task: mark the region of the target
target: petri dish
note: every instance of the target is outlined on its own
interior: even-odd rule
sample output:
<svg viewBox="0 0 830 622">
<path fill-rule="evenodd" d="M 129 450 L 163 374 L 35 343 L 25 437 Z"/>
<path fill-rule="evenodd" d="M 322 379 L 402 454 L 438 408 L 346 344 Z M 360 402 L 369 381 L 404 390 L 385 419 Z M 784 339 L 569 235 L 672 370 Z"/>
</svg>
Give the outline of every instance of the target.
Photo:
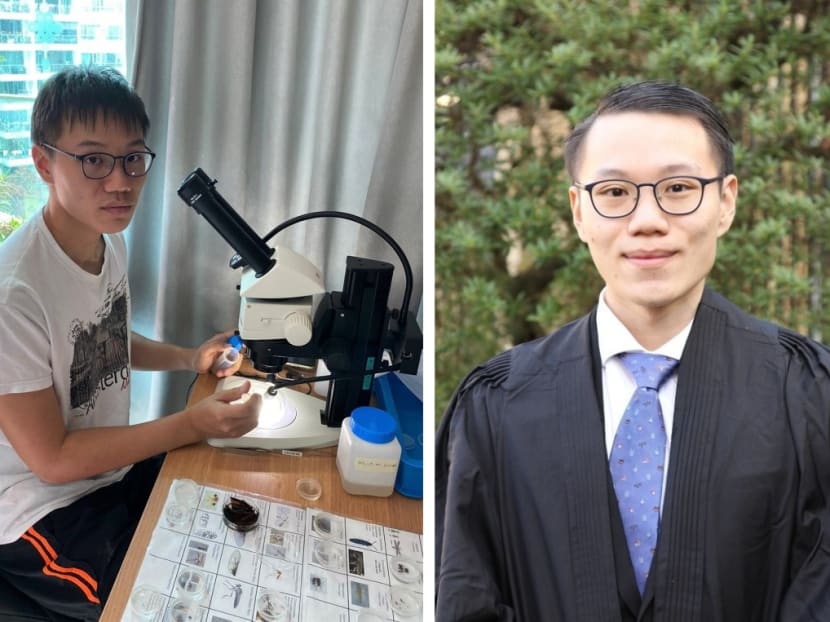
<svg viewBox="0 0 830 622">
<path fill-rule="evenodd" d="M 421 599 L 418 594 L 410 590 L 400 587 L 392 587 L 390 590 L 390 602 L 393 612 L 402 617 L 412 617 L 420 614 L 421 610 Z"/>
<path fill-rule="evenodd" d="M 324 538 L 338 540 L 342 538 L 342 529 L 339 520 L 331 514 L 324 512 L 319 512 L 312 517 L 312 527 L 315 533 Z"/>
<path fill-rule="evenodd" d="M 390 558 L 389 563 L 390 572 L 394 578 L 403 583 L 418 583 L 421 578 L 421 572 L 416 563 L 412 560 L 401 556 Z"/>
<path fill-rule="evenodd" d="M 345 557 L 343 551 L 340 546 L 328 541 L 317 540 L 314 544 L 312 552 L 312 560 L 324 567 L 337 570 L 343 570 L 345 563 Z"/>
<path fill-rule="evenodd" d="M 179 599 L 172 602 L 168 610 L 168 620 L 171 622 L 199 622 L 201 619 L 201 612 L 199 606 L 195 603 L 186 599 Z"/>
<path fill-rule="evenodd" d="M 165 510 L 165 518 L 169 526 L 181 528 L 186 527 L 189 525 L 192 515 L 192 509 L 177 503 L 170 503 Z"/>
<path fill-rule="evenodd" d="M 173 482 L 173 496 L 177 503 L 187 508 L 194 508 L 198 505 L 199 497 L 199 485 L 194 481 L 190 479 L 180 479 Z"/>
<path fill-rule="evenodd" d="M 166 599 L 164 595 L 153 587 L 148 585 L 139 585 L 132 592 L 129 603 L 133 621 L 140 622 L 155 620 L 165 604 Z"/>
<path fill-rule="evenodd" d="M 311 478 L 302 478 L 297 480 L 296 485 L 297 494 L 302 498 L 309 501 L 316 501 L 321 497 L 322 491 L 322 485 L 317 479 Z"/>
<path fill-rule="evenodd" d="M 279 592 L 271 590 L 266 590 L 258 597 L 256 605 L 257 619 L 261 619 L 267 622 L 286 622 L 290 620 L 290 613 L 288 607 Z"/>
<path fill-rule="evenodd" d="M 176 580 L 176 588 L 177 592 L 180 597 L 197 603 L 200 602 L 208 591 L 208 579 L 205 573 L 197 569 L 185 568 L 179 574 Z"/>
</svg>

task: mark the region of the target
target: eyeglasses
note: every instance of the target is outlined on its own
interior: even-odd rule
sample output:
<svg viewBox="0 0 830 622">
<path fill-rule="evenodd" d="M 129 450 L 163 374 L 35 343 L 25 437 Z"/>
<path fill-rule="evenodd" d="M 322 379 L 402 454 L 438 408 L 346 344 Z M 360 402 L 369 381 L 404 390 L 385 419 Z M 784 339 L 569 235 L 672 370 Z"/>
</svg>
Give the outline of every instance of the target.
<svg viewBox="0 0 830 622">
<path fill-rule="evenodd" d="M 125 174 L 130 177 L 140 177 L 146 175 L 150 170 L 156 154 L 148 150 L 132 152 L 122 156 L 115 156 L 111 154 L 101 152 L 97 153 L 90 153 L 81 155 L 68 152 L 46 143 L 42 143 L 42 146 L 77 160 L 81 162 L 82 170 L 87 178 L 96 180 L 105 178 L 111 174 L 114 169 L 116 161 L 120 159 Z"/>
<path fill-rule="evenodd" d="M 589 194 L 593 206 L 597 213 L 606 218 L 620 218 L 630 215 L 638 205 L 641 187 L 652 187 L 656 201 L 661 210 L 670 215 L 687 215 L 697 210 L 701 205 L 705 188 L 710 183 L 724 179 L 724 176 L 705 178 L 690 176 L 671 176 L 652 183 L 636 184 L 630 181 L 617 179 L 601 180 L 587 184 L 573 183 L 576 187 L 586 190 Z"/>
</svg>

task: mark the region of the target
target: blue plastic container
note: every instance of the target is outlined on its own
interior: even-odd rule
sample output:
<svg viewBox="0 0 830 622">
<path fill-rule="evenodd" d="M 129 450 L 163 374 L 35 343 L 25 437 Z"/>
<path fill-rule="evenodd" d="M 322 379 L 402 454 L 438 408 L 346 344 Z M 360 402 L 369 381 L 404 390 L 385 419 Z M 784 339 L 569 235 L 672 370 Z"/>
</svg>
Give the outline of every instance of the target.
<svg viewBox="0 0 830 622">
<path fill-rule="evenodd" d="M 396 435 L 401 446 L 401 458 L 394 489 L 402 495 L 419 499 L 423 497 L 423 402 L 405 386 L 395 373 L 388 373 L 376 378 L 373 385 L 378 406 L 393 416 L 397 423 Z"/>
</svg>

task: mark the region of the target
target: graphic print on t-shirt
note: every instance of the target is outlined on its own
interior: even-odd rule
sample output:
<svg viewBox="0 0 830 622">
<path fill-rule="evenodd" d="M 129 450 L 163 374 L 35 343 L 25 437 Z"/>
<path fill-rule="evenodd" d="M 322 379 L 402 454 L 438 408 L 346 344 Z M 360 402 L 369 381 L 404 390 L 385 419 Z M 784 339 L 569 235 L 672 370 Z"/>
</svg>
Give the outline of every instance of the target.
<svg viewBox="0 0 830 622">
<path fill-rule="evenodd" d="M 116 385 L 122 390 L 129 388 L 130 376 L 127 316 L 128 305 L 126 276 L 115 285 L 108 286 L 107 295 L 103 305 L 96 311 L 96 319 L 87 323 L 77 318 L 72 322 L 69 339 L 74 345 L 73 359 L 70 370 L 70 390 L 71 406 L 78 416 L 85 416 L 94 408 L 96 400 L 100 392 Z"/>
</svg>

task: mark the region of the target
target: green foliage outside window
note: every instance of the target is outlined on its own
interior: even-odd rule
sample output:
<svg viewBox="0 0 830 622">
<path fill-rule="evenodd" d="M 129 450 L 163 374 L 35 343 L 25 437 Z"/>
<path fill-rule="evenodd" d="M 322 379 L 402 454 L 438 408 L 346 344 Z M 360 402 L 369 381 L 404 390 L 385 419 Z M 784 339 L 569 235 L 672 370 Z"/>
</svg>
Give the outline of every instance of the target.
<svg viewBox="0 0 830 622">
<path fill-rule="evenodd" d="M 23 222 L 37 212 L 43 206 L 48 195 L 47 188 L 35 171 L 33 166 L 25 166 L 7 170 L 0 169 L 0 243 L 4 240 Z"/>
<path fill-rule="evenodd" d="M 0 221 L 0 242 L 1 242 L 8 238 L 14 230 L 15 230 L 21 225 L 23 221 L 16 217 L 11 217 L 7 220 Z"/>
<path fill-rule="evenodd" d="M 598 0 L 590 3 L 561 0 L 437 0 L 435 12 L 436 148 L 436 413 L 440 417 L 455 386 L 472 367 L 509 346 L 548 333 L 592 308 L 602 284 L 585 249 L 572 227 L 567 191 L 571 181 L 563 170 L 562 144 L 573 125 L 589 114 L 601 96 L 621 83 L 646 79 L 675 80 L 705 93 L 727 114 L 736 143 L 736 169 L 740 184 L 736 222 L 721 243 L 710 285 L 750 312 L 827 341 L 830 337 L 830 142 L 830 2 L 805 3 L 743 0 L 688 2 Z"/>
<path fill-rule="evenodd" d="M 0 243 L 8 238 L 11 233 L 22 224 L 23 218 L 16 215 L 13 211 L 13 206 L 17 201 L 20 188 L 10 180 L 10 175 L 7 173 L 0 172 Z"/>
</svg>

